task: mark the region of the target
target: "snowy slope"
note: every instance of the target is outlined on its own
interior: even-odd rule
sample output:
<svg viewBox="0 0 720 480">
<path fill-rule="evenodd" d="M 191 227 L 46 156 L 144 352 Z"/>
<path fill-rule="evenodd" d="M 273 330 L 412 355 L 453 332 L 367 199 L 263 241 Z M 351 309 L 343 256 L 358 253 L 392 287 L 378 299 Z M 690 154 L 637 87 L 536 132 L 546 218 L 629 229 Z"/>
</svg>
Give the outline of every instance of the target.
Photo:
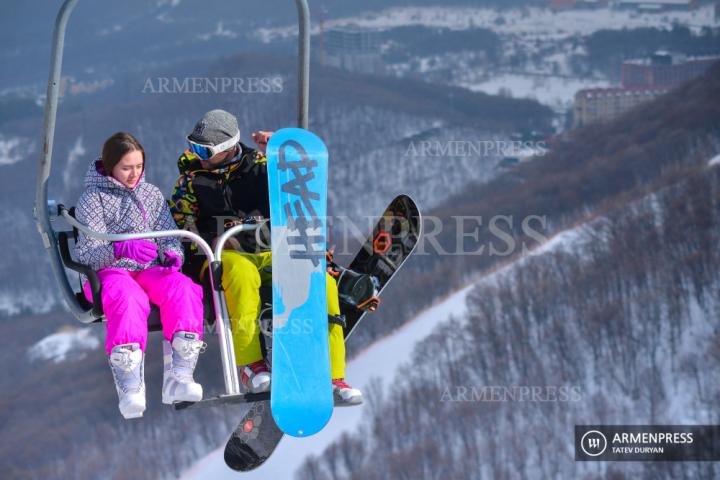
<svg viewBox="0 0 720 480">
<path fill-rule="evenodd" d="M 586 88 L 602 88 L 611 86 L 610 82 L 606 80 L 571 78 L 559 76 L 512 73 L 502 73 L 488 78 L 478 78 L 474 80 L 458 82 L 458 86 L 467 88 L 473 91 L 482 92 L 492 95 L 498 95 L 508 94 L 515 98 L 530 98 L 556 109 L 567 109 L 571 107 L 577 91 Z"/>
<path fill-rule="evenodd" d="M 472 285 L 455 293 L 442 302 L 424 312 L 393 334 L 375 343 L 365 350 L 347 365 L 347 378 L 351 384 L 363 390 L 367 396 L 367 387 L 372 377 L 381 377 L 387 393 L 389 381 L 393 378 L 398 367 L 409 359 L 414 346 L 420 340 L 429 335 L 438 322 L 445 320 L 451 315 L 460 315 L 464 311 L 466 294 L 471 290 Z M 312 437 L 301 439 L 286 436 L 268 462 L 262 467 L 253 472 L 243 475 L 242 479 L 290 478 L 309 454 L 318 455 L 345 431 L 354 431 L 361 421 L 364 412 L 367 407 L 367 402 L 361 406 L 335 409 L 332 419 L 322 432 Z M 180 478 L 184 480 L 199 480 L 209 478 L 217 480 L 238 478 L 238 474 L 227 467 L 223 459 L 223 446 L 198 462 Z M 363 321 L 373 321 L 369 318 Z"/>
<path fill-rule="evenodd" d="M 708 162 L 708 166 L 712 167 L 720 165 L 720 155 L 716 155 L 715 157 L 711 158 Z"/>
<path fill-rule="evenodd" d="M 480 7 L 396 7 L 377 12 L 371 12 L 356 16 L 326 21 L 325 28 L 352 26 L 366 29 L 383 30 L 405 26 L 420 26 L 461 30 L 476 28 L 490 28 L 499 33 L 522 36 L 532 41 L 545 36 L 560 40 L 577 35 L 587 35 L 603 29 L 628 29 L 645 27 L 670 28 L 676 23 L 686 25 L 697 33 L 704 27 L 717 26 L 713 13 L 713 5 L 704 5 L 692 11 L 676 11 L 657 14 L 607 8 L 592 10 L 568 10 L 556 12 L 545 8 L 519 8 L 503 11 Z M 270 41 L 274 38 L 295 35 L 297 31 L 296 24 L 282 27 L 258 29 L 255 34 L 264 41 Z M 317 24 L 312 33 L 320 33 Z"/>
<path fill-rule="evenodd" d="M 22 143 L 23 145 L 22 139 L 15 137 L 6 137 L 0 133 L 0 165 L 11 165 L 18 162 L 23 158 L 20 152 Z"/>
<path fill-rule="evenodd" d="M 15 292 L 0 291 L 0 315 L 5 315 L 9 316 L 21 314 L 25 311 L 29 311 L 40 314 L 49 312 L 56 304 L 57 299 L 53 298 L 47 300 L 47 291 L 39 288 L 27 288 L 24 292 L 19 294 Z M 44 301 L 38 301 L 39 297 L 45 299 Z"/>
<path fill-rule="evenodd" d="M 432 333 L 436 325 L 451 316 L 461 317 L 465 309 L 466 296 L 476 285 L 496 282 L 502 277 L 525 264 L 530 258 L 553 252 L 577 252 L 590 240 L 593 229 L 604 228 L 605 218 L 600 218 L 563 231 L 550 238 L 540 246 L 486 274 L 476 283 L 472 283 L 419 315 L 393 334 L 371 345 L 347 365 L 347 377 L 353 386 L 357 386 L 367 394 L 367 387 L 373 379 L 381 377 L 385 392 L 392 391 L 389 386 L 399 367 L 408 361 L 415 345 Z M 242 476 L 249 479 L 289 478 L 309 455 L 319 455 L 345 431 L 351 432 L 358 429 L 368 402 L 360 407 L 336 409 L 330 422 L 321 433 L 309 438 L 301 439 L 286 436 L 269 461 L 260 469 Z M 236 478 L 236 473 L 227 468 L 223 459 L 223 446 L 198 462 L 182 476 L 181 480 L 196 480 L 211 478 L 220 480 Z"/>
<path fill-rule="evenodd" d="M 93 334 L 93 329 L 88 327 L 80 329 L 70 328 L 66 328 L 62 331 L 55 333 L 44 338 L 36 343 L 28 349 L 27 354 L 28 358 L 33 361 L 43 360 L 58 363 L 68 359 L 68 354 L 72 354 L 72 358 L 76 360 L 83 357 L 89 351 L 99 349 L 101 341 Z"/>
<path fill-rule="evenodd" d="M 573 454 L 572 426 L 580 424 L 716 424 L 718 363 L 710 360 L 718 344 L 717 313 L 720 302 L 718 277 L 696 272 L 717 272 L 718 257 L 711 252 L 720 232 L 717 193 L 720 177 L 716 168 L 709 172 L 697 171 L 690 177 L 636 199 L 619 203 L 598 217 L 556 235 L 524 257 L 484 276 L 468 297 L 468 327 L 439 332 L 433 342 L 428 342 L 397 392 L 402 401 L 384 401 L 367 423 L 378 426 L 383 419 L 417 419 L 406 429 L 376 427 L 370 435 L 362 432 L 332 445 L 335 449 L 364 440 L 362 451 L 352 462 L 317 460 L 306 464 L 298 478 L 348 478 L 385 479 L 388 472 L 408 472 L 409 478 L 718 478 L 716 469 L 699 461 L 673 465 L 669 462 L 575 462 Z M 452 408 L 431 403 L 448 384 L 447 376 L 463 379 L 464 385 L 573 385 L 581 395 L 568 402 L 487 402 L 477 406 L 458 399 Z M 437 448 L 437 415 L 447 420 L 444 448 Z M 703 256 L 703 261 L 688 261 L 687 252 Z M 427 352 L 446 351 L 438 360 Z M 697 242 L 710 248 L 695 248 Z"/>
<path fill-rule="evenodd" d="M 676 25 L 686 26 L 697 35 L 703 28 L 717 27 L 712 5 L 704 5 L 692 11 L 675 11 L 656 13 L 609 8 L 556 11 L 546 8 L 518 8 L 503 10 L 481 7 L 434 6 L 430 7 L 396 7 L 325 21 L 325 28 L 349 27 L 380 31 L 403 27 L 422 27 L 435 29 L 470 30 L 482 28 L 491 30 L 502 39 L 501 58 L 527 57 L 519 66 L 514 63 L 501 65 L 499 71 L 488 67 L 483 51 L 474 45 L 458 45 L 456 51 L 426 56 L 419 55 L 408 61 L 386 64 L 387 70 L 397 77 L 404 77 L 413 74 L 437 83 L 449 84 L 492 95 L 496 94 L 533 99 L 562 113 L 571 107 L 576 92 L 584 88 L 601 88 L 611 86 L 611 82 L 598 72 L 588 75 L 574 73 L 571 64 L 583 61 L 586 53 L 577 40 L 602 30 L 613 30 L 645 28 L 671 29 Z M 291 25 L 259 29 L 254 34 L 262 41 L 269 42 L 276 38 L 290 37 L 296 34 L 296 26 Z M 315 34 L 320 33 L 316 25 Z"/>
</svg>

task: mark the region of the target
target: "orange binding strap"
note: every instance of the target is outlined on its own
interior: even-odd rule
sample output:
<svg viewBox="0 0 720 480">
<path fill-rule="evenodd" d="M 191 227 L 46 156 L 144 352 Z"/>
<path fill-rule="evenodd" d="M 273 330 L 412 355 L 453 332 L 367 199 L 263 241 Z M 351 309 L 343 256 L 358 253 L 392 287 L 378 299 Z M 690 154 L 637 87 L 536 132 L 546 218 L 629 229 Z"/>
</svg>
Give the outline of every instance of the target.
<svg viewBox="0 0 720 480">
<path fill-rule="evenodd" d="M 375 311 L 380 304 L 381 303 L 381 299 L 377 297 L 371 297 L 371 298 L 357 305 L 357 308 L 364 310 L 373 311 Z"/>
<path fill-rule="evenodd" d="M 373 243 L 373 247 L 374 253 L 383 254 L 387 253 L 390 248 L 392 244 L 390 233 L 386 231 L 381 231 L 375 238 Z"/>
</svg>

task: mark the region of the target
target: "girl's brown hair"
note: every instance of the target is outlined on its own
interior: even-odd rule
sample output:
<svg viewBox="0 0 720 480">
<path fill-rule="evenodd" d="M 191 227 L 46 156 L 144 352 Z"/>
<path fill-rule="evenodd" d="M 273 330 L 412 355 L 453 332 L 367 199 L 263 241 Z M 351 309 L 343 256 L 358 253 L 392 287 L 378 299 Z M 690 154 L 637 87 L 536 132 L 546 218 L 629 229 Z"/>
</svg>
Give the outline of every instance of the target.
<svg viewBox="0 0 720 480">
<path fill-rule="evenodd" d="M 114 168 L 126 154 L 136 150 L 141 152 L 143 160 L 143 167 L 144 169 L 145 157 L 144 148 L 136 138 L 129 133 L 123 132 L 117 132 L 105 141 L 102 151 L 102 160 L 104 172 L 106 176 L 111 176 Z"/>
</svg>

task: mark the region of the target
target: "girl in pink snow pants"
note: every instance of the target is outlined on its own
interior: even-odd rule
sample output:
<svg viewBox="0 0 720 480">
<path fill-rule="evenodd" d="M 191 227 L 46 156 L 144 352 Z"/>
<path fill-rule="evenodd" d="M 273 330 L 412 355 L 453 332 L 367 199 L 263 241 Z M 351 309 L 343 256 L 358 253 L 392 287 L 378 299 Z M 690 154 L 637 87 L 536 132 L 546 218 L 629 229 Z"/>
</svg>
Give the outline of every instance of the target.
<svg viewBox="0 0 720 480">
<path fill-rule="evenodd" d="M 118 394 L 120 412 L 126 418 L 141 417 L 146 407 L 144 372 L 144 355 L 147 339 L 147 320 L 151 303 L 159 307 L 163 331 L 164 371 L 162 401 L 168 404 L 178 401 L 199 401 L 202 397 L 202 386 L 194 381 L 193 374 L 199 353 L 206 347 L 202 341 L 203 319 L 202 288 L 180 272 L 183 261 L 183 249 L 177 237 L 166 237 L 154 240 L 103 241 L 81 233 L 76 244 L 76 253 L 78 260 L 96 270 L 101 283 L 101 299 L 107 322 L 106 350 Z M 91 162 L 85 178 L 85 190 L 79 199 L 76 211 L 77 219 L 95 232 L 121 234 L 177 229 L 166 203 L 158 188 L 145 181 L 145 154 L 142 145 L 129 133 L 120 132 L 109 138 L 104 144 L 101 158 Z M 86 281 L 84 288 L 86 297 L 92 301 L 89 285 Z"/>
</svg>

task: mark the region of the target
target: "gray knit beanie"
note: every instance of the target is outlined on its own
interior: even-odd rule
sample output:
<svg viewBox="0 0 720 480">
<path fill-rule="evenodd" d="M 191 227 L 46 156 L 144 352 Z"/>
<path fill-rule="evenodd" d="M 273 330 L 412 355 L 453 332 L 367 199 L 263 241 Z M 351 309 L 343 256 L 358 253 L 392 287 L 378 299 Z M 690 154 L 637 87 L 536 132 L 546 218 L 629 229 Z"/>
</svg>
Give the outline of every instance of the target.
<svg viewBox="0 0 720 480">
<path fill-rule="evenodd" d="M 191 141 L 202 144 L 215 146 L 227 141 L 232 138 L 239 135 L 239 130 L 236 117 L 228 112 L 220 109 L 216 109 L 208 112 L 197 122 L 192 132 L 187 138 Z"/>
</svg>

